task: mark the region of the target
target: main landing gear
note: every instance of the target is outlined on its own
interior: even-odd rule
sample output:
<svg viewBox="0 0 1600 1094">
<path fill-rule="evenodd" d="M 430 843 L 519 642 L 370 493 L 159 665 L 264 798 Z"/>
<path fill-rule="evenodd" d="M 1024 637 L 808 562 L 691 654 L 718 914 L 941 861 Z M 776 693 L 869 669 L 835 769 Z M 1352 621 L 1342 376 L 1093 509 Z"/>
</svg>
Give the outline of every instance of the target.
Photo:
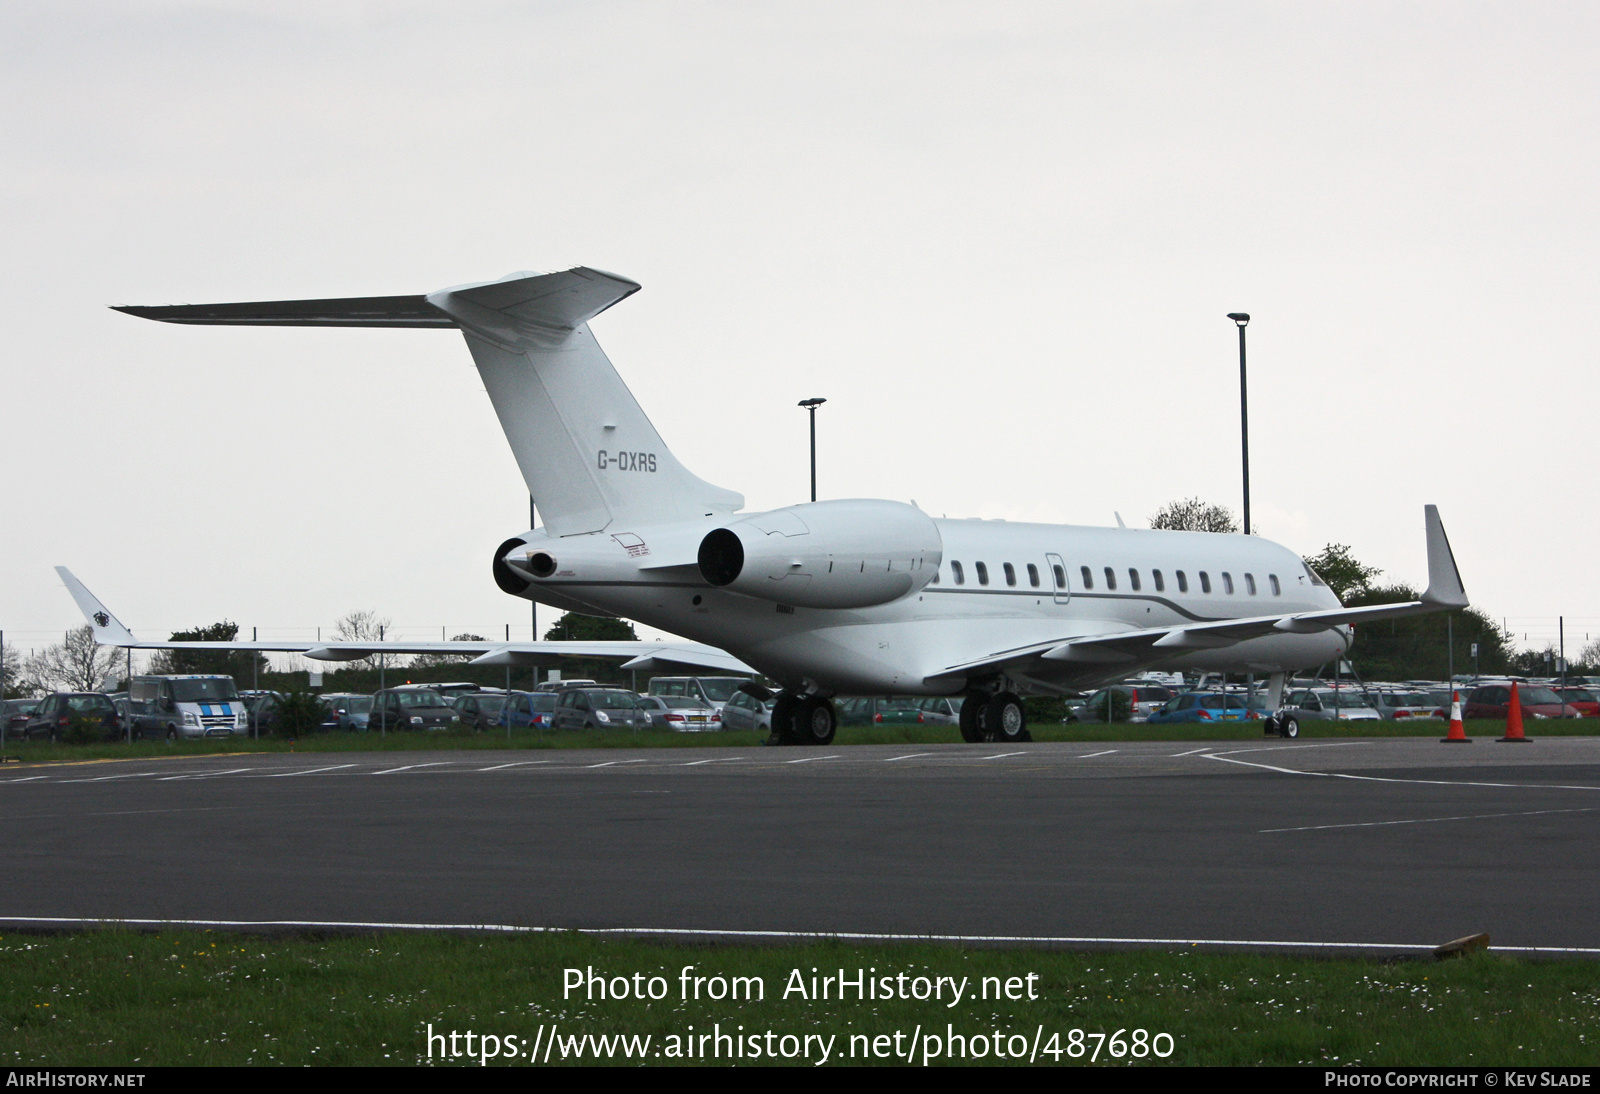
<svg viewBox="0 0 1600 1094">
<path fill-rule="evenodd" d="M 1031 735 L 1027 730 L 1025 709 L 1021 698 L 1012 693 L 1003 691 L 991 695 L 979 692 L 968 692 L 960 714 L 960 729 L 963 739 L 971 744 L 989 741 L 1005 743 L 1016 743 L 1032 741 Z"/>
<path fill-rule="evenodd" d="M 772 711 L 772 733 L 768 744 L 828 745 L 833 741 L 837 730 L 837 715 L 831 700 L 824 697 L 801 695 L 786 691 L 779 694 Z"/>
</svg>

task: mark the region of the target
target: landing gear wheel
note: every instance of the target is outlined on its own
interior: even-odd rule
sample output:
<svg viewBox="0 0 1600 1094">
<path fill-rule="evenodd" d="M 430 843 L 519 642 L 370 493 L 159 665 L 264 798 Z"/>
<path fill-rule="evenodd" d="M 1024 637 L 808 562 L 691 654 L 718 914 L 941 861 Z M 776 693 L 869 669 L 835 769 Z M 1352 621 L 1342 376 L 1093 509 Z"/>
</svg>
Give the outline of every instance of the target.
<svg viewBox="0 0 1600 1094">
<path fill-rule="evenodd" d="M 1004 743 L 1019 743 L 1033 740 L 1026 727 L 1026 715 L 1022 700 L 1014 694 L 1002 692 L 990 698 L 986 705 L 984 721 L 990 739 Z"/>
<path fill-rule="evenodd" d="M 986 740 L 983 725 L 983 712 L 988 698 L 978 693 L 969 693 L 962 705 L 959 715 L 959 725 L 962 738 L 969 743 L 980 743 Z"/>
<path fill-rule="evenodd" d="M 834 739 L 837 726 L 837 717 L 830 699 L 812 696 L 803 700 L 798 704 L 793 720 L 795 736 L 798 743 L 808 745 L 829 745 Z"/>
<path fill-rule="evenodd" d="M 789 692 L 781 692 L 775 701 L 771 714 L 771 733 L 767 741 L 767 745 L 782 745 L 792 743 L 794 738 L 794 717 L 801 698 Z"/>
<path fill-rule="evenodd" d="M 1264 719 L 1263 728 L 1264 736 L 1276 736 L 1280 734 L 1280 727 L 1278 715 L 1269 715 Z"/>
<path fill-rule="evenodd" d="M 1297 719 L 1291 715 L 1285 715 L 1280 718 L 1278 732 L 1280 737 L 1288 739 L 1294 739 L 1298 737 L 1299 727 Z"/>
</svg>

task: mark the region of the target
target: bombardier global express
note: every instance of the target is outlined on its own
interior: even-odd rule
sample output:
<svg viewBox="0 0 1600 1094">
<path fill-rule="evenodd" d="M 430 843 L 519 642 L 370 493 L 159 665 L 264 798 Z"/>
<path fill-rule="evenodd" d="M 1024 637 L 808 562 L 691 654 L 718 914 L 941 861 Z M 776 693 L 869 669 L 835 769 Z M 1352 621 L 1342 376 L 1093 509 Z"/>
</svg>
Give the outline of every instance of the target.
<svg viewBox="0 0 1600 1094">
<path fill-rule="evenodd" d="M 692 665 L 722 670 L 751 667 L 781 685 L 772 719 L 778 738 L 817 745 L 834 739 L 836 694 L 964 695 L 961 732 L 968 741 L 1028 739 L 1022 695 L 1085 688 L 1151 669 L 1263 673 L 1276 711 L 1285 674 L 1342 656 L 1358 622 L 1465 607 L 1468 602 L 1435 507 L 1423 510 L 1430 583 L 1417 602 L 1349 609 L 1293 551 L 1256 536 L 931 518 L 913 505 L 891 500 L 832 500 L 744 515 L 742 496 L 699 479 L 676 460 L 594 339 L 588 321 L 641 287 L 624 277 L 581 267 L 553 274 L 522 274 L 417 296 L 123 308 L 128 314 L 179 324 L 457 328 L 463 334 L 543 522 L 500 543 L 492 558 L 492 576 L 504 592 L 572 612 L 628 617 L 689 640 L 663 643 L 365 643 L 231 644 L 339 660 L 388 651 L 473 651 L 486 664 L 531 664 L 558 652 L 630 656 L 629 666 Z M 149 647 L 187 645 L 139 642 L 64 570 L 63 577 L 105 643 Z"/>
</svg>

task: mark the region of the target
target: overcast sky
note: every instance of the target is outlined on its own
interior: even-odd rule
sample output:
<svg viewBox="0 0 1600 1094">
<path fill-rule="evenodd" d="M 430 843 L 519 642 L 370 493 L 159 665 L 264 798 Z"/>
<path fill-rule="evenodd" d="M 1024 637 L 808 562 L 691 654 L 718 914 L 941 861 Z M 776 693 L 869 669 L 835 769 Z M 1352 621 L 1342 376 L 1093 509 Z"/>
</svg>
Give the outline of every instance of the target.
<svg viewBox="0 0 1600 1094">
<path fill-rule="evenodd" d="M 594 322 L 597 337 L 681 461 L 759 510 L 806 500 L 806 420 L 796 401 L 819 395 L 820 496 L 913 499 L 932 514 L 1138 526 L 1171 498 L 1240 504 L 1237 341 L 1226 311 L 1250 311 L 1252 506 L 1258 531 L 1304 554 L 1339 541 L 1393 579 L 1424 582 L 1422 505 L 1438 503 L 1472 601 L 1539 645 L 1565 613 L 1570 644 L 1600 630 L 1594 468 L 1600 7 L 1593 4 L 971 3 L 116 3 L 0 5 L 0 185 L 3 189 L 0 629 L 27 647 L 82 621 L 50 566 L 66 563 L 143 638 L 225 618 L 272 635 L 306 634 L 354 609 L 374 609 L 412 636 L 527 627 L 528 607 L 492 585 L 491 550 L 527 525 L 525 490 L 459 334 L 451 332 L 182 328 L 111 313 L 107 305 L 416 293 L 520 271 L 591 265 L 639 280 L 645 289 Z"/>
</svg>

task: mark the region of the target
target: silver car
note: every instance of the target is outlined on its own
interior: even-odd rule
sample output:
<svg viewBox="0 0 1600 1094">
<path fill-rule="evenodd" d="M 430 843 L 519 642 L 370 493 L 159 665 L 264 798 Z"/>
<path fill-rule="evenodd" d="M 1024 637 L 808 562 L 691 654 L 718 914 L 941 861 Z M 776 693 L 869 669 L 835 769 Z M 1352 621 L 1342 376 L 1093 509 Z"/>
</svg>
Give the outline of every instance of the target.
<svg viewBox="0 0 1600 1094">
<path fill-rule="evenodd" d="M 729 697 L 722 709 L 723 727 L 730 730 L 770 731 L 773 700 L 762 701 L 742 691 L 738 691 Z"/>
<path fill-rule="evenodd" d="M 649 714 L 652 728 L 688 732 L 716 731 L 724 728 L 722 715 L 715 709 L 702 701 L 682 696 L 644 696 L 639 699 L 639 707 Z"/>
</svg>

